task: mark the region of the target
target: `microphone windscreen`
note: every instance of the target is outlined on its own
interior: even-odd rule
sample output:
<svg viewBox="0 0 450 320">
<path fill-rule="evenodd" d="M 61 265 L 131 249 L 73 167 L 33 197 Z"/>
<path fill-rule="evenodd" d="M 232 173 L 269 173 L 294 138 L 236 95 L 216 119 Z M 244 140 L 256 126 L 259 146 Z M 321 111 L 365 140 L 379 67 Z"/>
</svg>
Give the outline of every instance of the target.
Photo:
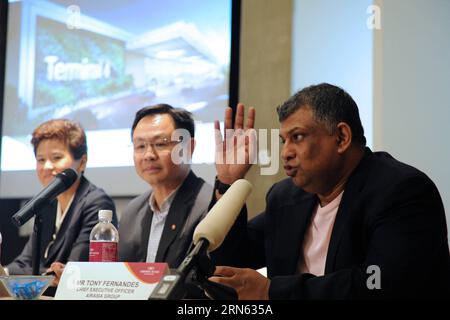
<svg viewBox="0 0 450 320">
<path fill-rule="evenodd" d="M 77 171 L 71 168 L 68 168 L 66 169 L 57 175 L 57 177 L 59 177 L 65 186 L 68 188 L 77 180 L 78 176 L 78 175 Z"/>
<path fill-rule="evenodd" d="M 234 223 L 247 198 L 252 190 L 252 184 L 243 178 L 234 182 L 230 187 L 217 202 L 202 221 L 196 227 L 193 238 L 195 245 L 202 238 L 207 239 L 209 243 L 208 252 L 213 251 L 220 246 Z"/>
</svg>

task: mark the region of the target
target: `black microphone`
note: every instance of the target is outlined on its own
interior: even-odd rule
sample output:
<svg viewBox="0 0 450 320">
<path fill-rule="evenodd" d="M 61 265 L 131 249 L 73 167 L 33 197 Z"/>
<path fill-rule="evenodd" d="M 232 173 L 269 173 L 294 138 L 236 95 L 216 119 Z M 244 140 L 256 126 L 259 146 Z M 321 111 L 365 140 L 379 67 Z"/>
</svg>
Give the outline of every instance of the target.
<svg viewBox="0 0 450 320">
<path fill-rule="evenodd" d="M 78 173 L 72 168 L 69 168 L 56 175 L 53 181 L 47 186 L 39 193 L 29 201 L 19 211 L 13 215 L 12 219 L 12 223 L 18 227 L 22 226 L 25 223 L 41 210 L 51 203 L 57 196 L 68 189 L 74 184 L 78 177 Z"/>
</svg>

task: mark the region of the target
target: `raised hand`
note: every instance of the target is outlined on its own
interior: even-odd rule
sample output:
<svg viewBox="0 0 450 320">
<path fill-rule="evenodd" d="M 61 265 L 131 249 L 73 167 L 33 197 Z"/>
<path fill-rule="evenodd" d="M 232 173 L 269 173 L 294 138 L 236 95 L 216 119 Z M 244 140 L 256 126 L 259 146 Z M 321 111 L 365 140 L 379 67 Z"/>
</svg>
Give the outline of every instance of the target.
<svg viewBox="0 0 450 320">
<path fill-rule="evenodd" d="M 252 164 L 256 163 L 257 155 L 257 145 L 256 132 L 254 128 L 255 116 L 255 109 L 251 106 L 248 111 L 246 124 L 244 129 L 244 120 L 245 108 L 243 104 L 238 103 L 235 118 L 234 129 L 232 123 L 232 109 L 228 107 L 225 111 L 224 130 L 224 138 L 223 140 L 219 121 L 215 120 L 215 135 L 216 153 L 215 160 L 218 179 L 223 183 L 230 184 L 239 179 L 243 178 L 250 168 Z"/>
</svg>

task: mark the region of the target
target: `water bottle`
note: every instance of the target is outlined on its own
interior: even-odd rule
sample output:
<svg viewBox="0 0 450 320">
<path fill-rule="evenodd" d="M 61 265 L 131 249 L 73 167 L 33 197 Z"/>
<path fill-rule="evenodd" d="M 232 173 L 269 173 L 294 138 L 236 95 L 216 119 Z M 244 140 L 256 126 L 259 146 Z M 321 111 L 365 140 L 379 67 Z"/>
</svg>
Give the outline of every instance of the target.
<svg viewBox="0 0 450 320">
<path fill-rule="evenodd" d="M 90 238 L 89 259 L 90 262 L 118 262 L 118 247 L 119 235 L 117 230 L 113 224 L 111 223 L 113 214 L 112 210 L 100 210 L 98 214 L 99 222 L 95 225 L 90 234 Z"/>
</svg>

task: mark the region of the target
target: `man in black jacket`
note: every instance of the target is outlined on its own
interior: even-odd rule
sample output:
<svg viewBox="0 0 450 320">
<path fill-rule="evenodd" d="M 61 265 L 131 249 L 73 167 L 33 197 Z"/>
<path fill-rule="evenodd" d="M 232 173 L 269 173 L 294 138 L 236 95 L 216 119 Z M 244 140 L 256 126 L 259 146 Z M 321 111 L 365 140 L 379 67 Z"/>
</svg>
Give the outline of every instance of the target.
<svg viewBox="0 0 450 320">
<path fill-rule="evenodd" d="M 237 290 L 240 299 L 356 299 L 379 298 L 417 298 L 448 297 L 450 284 L 450 261 L 444 208 L 437 187 L 424 173 L 395 159 L 385 152 L 373 152 L 365 146 L 366 142 L 356 103 L 343 89 L 328 84 L 322 84 L 302 89 L 277 109 L 281 125 L 280 136 L 283 143 L 281 156 L 286 174 L 291 177 L 275 184 L 267 194 L 266 211 L 249 222 L 244 232 L 247 237 L 238 264 L 254 268 L 267 267 L 268 279 L 252 269 L 217 267 L 213 280 L 233 287 Z M 242 174 L 227 178 L 229 184 L 246 174 Z"/>
</svg>

